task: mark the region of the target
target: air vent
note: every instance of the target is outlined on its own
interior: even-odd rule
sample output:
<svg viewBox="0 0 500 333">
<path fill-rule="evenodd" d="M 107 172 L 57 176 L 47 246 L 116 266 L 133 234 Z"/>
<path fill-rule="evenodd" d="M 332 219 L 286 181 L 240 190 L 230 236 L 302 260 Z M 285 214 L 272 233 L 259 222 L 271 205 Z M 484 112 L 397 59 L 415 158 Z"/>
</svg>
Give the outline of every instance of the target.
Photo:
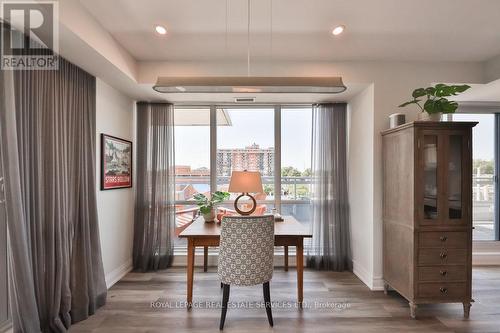
<svg viewBox="0 0 500 333">
<path fill-rule="evenodd" d="M 255 97 L 237 97 L 233 100 L 235 100 L 235 103 L 254 103 L 255 101 Z"/>
</svg>

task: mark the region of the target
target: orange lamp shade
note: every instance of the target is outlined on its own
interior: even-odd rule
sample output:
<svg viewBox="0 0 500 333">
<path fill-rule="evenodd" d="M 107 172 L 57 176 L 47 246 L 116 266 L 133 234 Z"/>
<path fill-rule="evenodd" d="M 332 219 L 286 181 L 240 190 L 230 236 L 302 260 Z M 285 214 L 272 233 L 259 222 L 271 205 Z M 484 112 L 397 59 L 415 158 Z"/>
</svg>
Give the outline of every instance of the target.
<svg viewBox="0 0 500 333">
<path fill-rule="evenodd" d="M 228 192 L 237 193 L 262 193 L 263 191 L 262 182 L 260 172 L 256 171 L 232 171 Z"/>
</svg>

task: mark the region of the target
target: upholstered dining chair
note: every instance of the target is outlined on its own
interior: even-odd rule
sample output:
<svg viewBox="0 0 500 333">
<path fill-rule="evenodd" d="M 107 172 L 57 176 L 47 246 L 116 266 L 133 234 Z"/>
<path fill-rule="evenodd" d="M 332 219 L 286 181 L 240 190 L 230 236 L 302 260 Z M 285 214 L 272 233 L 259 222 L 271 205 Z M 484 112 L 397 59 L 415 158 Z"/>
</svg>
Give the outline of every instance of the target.
<svg viewBox="0 0 500 333">
<path fill-rule="evenodd" d="M 273 326 L 269 283 L 273 275 L 274 237 L 274 218 L 271 214 L 262 216 L 225 216 L 222 220 L 218 265 L 218 274 L 223 287 L 222 309 L 220 323 L 220 330 L 223 330 L 227 311 L 230 289 L 230 285 L 241 286 L 250 286 L 262 284 L 263 286 L 264 302 L 267 315 L 270 326 Z"/>
</svg>

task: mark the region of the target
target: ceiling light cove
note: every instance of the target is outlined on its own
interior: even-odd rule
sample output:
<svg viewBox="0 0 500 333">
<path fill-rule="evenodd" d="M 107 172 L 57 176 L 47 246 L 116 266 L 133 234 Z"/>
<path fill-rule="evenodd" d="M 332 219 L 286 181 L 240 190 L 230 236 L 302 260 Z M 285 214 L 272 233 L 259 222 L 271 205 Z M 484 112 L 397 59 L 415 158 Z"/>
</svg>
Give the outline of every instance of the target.
<svg viewBox="0 0 500 333">
<path fill-rule="evenodd" d="M 163 35 L 167 34 L 167 30 L 164 26 L 158 25 L 156 25 L 155 28 L 155 30 L 158 34 Z"/>
<path fill-rule="evenodd" d="M 343 25 L 339 25 L 337 26 L 332 30 L 332 34 L 335 36 L 337 36 L 343 33 L 345 29 L 345 26 Z"/>
</svg>

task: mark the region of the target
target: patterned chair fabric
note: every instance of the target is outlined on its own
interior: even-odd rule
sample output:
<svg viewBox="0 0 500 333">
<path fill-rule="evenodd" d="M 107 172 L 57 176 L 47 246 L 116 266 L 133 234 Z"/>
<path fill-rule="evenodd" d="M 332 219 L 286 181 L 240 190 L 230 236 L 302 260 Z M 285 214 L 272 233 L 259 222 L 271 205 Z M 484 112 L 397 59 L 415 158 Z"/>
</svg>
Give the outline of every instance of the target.
<svg viewBox="0 0 500 333">
<path fill-rule="evenodd" d="M 273 273 L 274 241 L 274 218 L 271 214 L 262 216 L 225 216 L 222 221 L 222 225 L 220 241 L 220 248 L 218 262 L 218 274 L 222 283 L 231 285 L 248 286 L 262 284 L 271 280 Z"/>
</svg>

